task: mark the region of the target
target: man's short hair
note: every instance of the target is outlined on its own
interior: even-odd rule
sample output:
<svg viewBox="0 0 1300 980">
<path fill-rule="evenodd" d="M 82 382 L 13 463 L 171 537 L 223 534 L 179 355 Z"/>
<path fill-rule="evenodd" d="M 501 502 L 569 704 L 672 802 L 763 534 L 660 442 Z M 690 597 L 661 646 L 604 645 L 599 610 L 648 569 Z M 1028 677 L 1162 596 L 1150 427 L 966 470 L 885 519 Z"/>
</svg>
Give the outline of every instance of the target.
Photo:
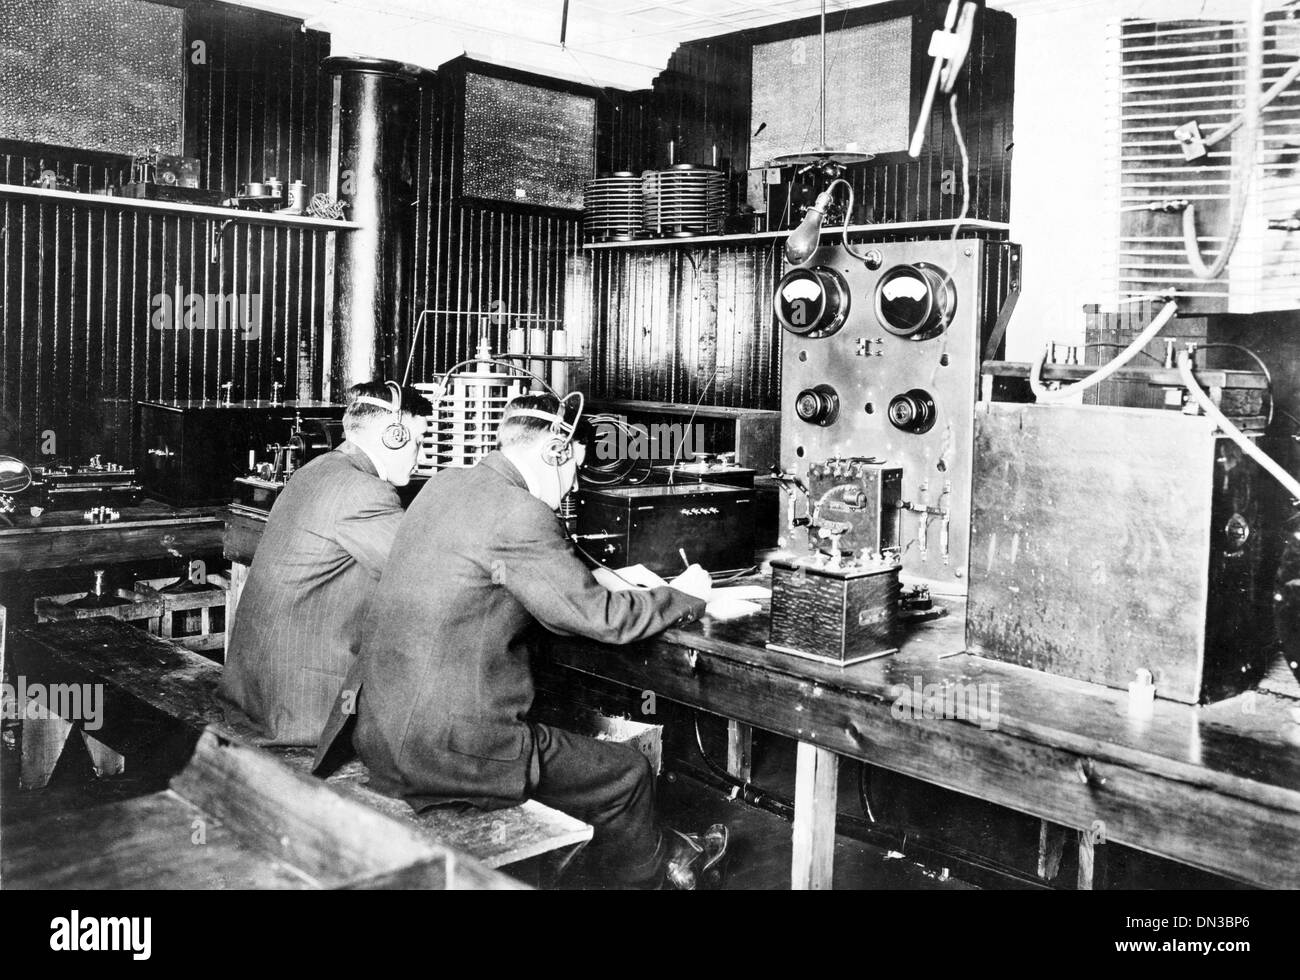
<svg viewBox="0 0 1300 980">
<path fill-rule="evenodd" d="M 365 402 L 359 402 L 358 398 L 365 396 L 377 399 L 390 405 L 394 397 L 392 389 L 383 381 L 372 381 L 357 384 L 348 389 L 346 397 L 347 406 L 343 418 L 344 432 L 354 432 L 370 426 L 377 420 L 391 422 L 393 418 L 391 410 Z M 432 414 L 433 408 L 429 400 L 414 388 L 407 386 L 402 389 L 400 408 L 404 415 L 427 417 Z"/>
<path fill-rule="evenodd" d="M 552 394 L 542 393 L 517 397 L 508 403 L 503 414 L 503 419 L 498 431 L 499 444 L 502 448 L 532 444 L 552 431 L 554 423 L 531 415 L 516 414 L 519 409 L 530 409 L 557 416 L 560 411 L 560 403 Z M 572 442 L 589 445 L 594 441 L 594 431 L 585 416 L 578 421 Z M 571 414 L 575 409 L 575 401 L 571 400 L 565 404 L 566 414 Z"/>
</svg>

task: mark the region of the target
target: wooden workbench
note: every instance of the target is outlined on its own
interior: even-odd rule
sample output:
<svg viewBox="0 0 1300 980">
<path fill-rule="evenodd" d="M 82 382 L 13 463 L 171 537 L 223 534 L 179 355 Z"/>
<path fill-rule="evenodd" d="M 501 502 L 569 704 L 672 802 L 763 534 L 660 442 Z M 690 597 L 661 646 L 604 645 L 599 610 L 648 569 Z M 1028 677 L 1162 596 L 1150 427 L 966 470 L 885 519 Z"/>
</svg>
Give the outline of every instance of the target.
<svg viewBox="0 0 1300 980">
<path fill-rule="evenodd" d="M 106 563 L 177 557 L 215 557 L 221 553 L 224 524 L 221 508 L 175 508 L 147 499 L 134 507 L 120 508 L 120 520 L 101 524 L 89 524 L 79 511 L 47 511 L 37 519 L 25 513 L 9 514 L 14 526 L 0 526 L 0 574 Z"/>
<path fill-rule="evenodd" d="M 956 604 L 949 616 L 917 626 L 896 655 L 841 668 L 766 650 L 767 615 L 717 624 L 704 620 L 632 647 L 614 648 L 574 638 L 551 637 L 543 657 L 560 668 L 600 677 L 798 740 L 792 883 L 796 887 L 830 887 L 839 755 L 857 759 L 1038 817 L 1049 825 L 1079 830 L 1081 866 L 1089 872 L 1095 847 L 1108 842 L 1119 843 L 1247 883 L 1269 887 L 1300 888 L 1300 702 L 1259 691 L 1201 708 L 1158 699 L 1148 717 L 1130 717 L 1127 693 L 962 654 L 964 609 Z M 997 694 L 996 724 L 977 718 L 923 717 L 925 685 L 988 684 Z"/>
<path fill-rule="evenodd" d="M 1045 840 L 1062 846 L 1061 827 L 1079 832 L 1080 886 L 1089 887 L 1095 848 L 1115 842 L 1253 885 L 1300 888 L 1300 701 L 1260 691 L 1201 708 L 1158 699 L 1148 717 L 1130 716 L 1127 693 L 964 654 L 964 605 L 955 604 L 947 616 L 913 627 L 898 654 L 842 668 L 767 650 L 768 613 L 729 622 L 701 621 L 629 647 L 616 648 L 580 639 L 552 637 L 539 656 L 549 665 L 614 681 L 798 741 L 792 884 L 796 887 L 830 887 L 839 755 L 851 757 L 1043 819 Z M 973 719 L 923 718 L 925 686 L 989 684 L 998 696 L 996 726 Z M 250 562 L 264 519 L 232 515 L 224 555 L 237 565 Z"/>
</svg>

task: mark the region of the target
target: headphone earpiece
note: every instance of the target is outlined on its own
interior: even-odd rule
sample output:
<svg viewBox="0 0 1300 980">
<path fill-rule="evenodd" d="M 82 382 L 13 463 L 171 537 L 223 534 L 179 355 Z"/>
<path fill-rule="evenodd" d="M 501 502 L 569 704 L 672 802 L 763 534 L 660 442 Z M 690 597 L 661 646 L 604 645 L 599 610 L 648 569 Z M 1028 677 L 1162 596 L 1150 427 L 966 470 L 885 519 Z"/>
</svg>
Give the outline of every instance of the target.
<svg viewBox="0 0 1300 980">
<path fill-rule="evenodd" d="M 409 428 L 403 423 L 399 421 L 393 423 L 386 427 L 381 437 L 382 443 L 388 450 L 399 450 L 409 443 L 411 437 Z"/>
<path fill-rule="evenodd" d="M 382 446 L 390 450 L 400 450 L 411 441 L 412 435 L 410 429 L 401 419 L 402 389 L 397 383 L 390 381 L 385 384 L 393 396 L 389 402 L 384 402 L 379 399 L 368 396 L 357 397 L 358 402 L 388 409 L 396 418 L 385 428 L 381 435 Z"/>
<path fill-rule="evenodd" d="M 565 464 L 573 458 L 572 444 L 567 438 L 556 438 L 547 443 L 543 451 L 543 459 L 549 465 L 557 467 Z"/>
</svg>

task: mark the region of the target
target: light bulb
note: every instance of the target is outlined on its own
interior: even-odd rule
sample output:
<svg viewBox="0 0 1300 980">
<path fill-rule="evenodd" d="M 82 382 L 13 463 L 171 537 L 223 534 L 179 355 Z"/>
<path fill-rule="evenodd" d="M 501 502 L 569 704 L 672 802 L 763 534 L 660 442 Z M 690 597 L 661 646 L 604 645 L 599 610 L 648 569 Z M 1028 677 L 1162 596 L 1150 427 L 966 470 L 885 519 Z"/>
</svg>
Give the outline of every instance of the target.
<svg viewBox="0 0 1300 980">
<path fill-rule="evenodd" d="M 809 208 L 802 222 L 788 237 L 785 246 L 785 254 L 787 261 L 793 265 L 802 265 L 819 246 L 821 229 L 825 209 L 831 204 L 832 194 L 829 189 L 820 194 L 813 205 Z"/>
</svg>

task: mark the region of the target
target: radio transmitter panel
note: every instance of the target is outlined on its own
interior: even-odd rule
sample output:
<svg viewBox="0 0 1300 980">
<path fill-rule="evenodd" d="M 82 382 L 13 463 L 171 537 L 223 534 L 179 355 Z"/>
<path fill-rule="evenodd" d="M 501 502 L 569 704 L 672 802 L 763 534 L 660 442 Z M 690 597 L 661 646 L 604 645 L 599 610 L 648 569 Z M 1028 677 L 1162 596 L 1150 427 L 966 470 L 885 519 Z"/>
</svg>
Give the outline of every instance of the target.
<svg viewBox="0 0 1300 980">
<path fill-rule="evenodd" d="M 981 352 L 1006 297 L 1019 288 L 1019 245 L 964 239 L 857 245 L 855 256 L 839 246 L 820 248 L 804 265 L 789 270 L 779 283 L 772 306 L 783 331 L 781 450 L 787 518 L 783 546 L 797 554 L 804 544 L 796 526 L 808 526 L 808 548 L 841 563 L 896 548 L 905 578 L 951 596 L 965 594 L 970 530 L 973 424 Z"/>
</svg>

